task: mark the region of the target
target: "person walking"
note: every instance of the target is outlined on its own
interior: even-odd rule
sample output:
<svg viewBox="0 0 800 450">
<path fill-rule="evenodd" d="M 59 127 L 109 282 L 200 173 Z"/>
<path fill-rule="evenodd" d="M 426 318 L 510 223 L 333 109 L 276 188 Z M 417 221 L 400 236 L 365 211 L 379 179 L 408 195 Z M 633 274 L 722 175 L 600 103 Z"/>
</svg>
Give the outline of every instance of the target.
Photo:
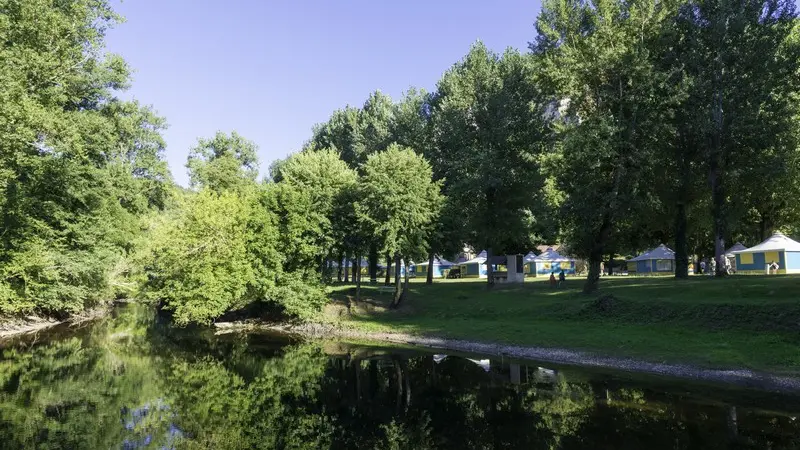
<svg viewBox="0 0 800 450">
<path fill-rule="evenodd" d="M 563 283 L 565 282 L 565 272 L 562 268 L 559 274 L 559 278 L 558 287 L 561 288 Z"/>
<path fill-rule="evenodd" d="M 556 280 L 554 272 L 551 272 L 551 274 L 549 280 L 551 288 L 555 288 L 556 286 Z"/>
</svg>

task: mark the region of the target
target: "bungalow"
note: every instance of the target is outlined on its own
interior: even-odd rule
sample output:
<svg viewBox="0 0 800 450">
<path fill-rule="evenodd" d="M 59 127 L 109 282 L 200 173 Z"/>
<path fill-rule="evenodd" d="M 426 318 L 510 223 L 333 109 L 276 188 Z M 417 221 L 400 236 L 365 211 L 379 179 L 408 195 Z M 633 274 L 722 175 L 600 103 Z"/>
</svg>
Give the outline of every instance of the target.
<svg viewBox="0 0 800 450">
<path fill-rule="evenodd" d="M 535 266 L 534 276 L 548 276 L 552 273 L 559 273 L 563 270 L 568 275 L 576 275 L 576 267 L 575 260 L 571 258 L 563 256 L 550 246 L 541 254 L 532 258 L 531 266 Z M 534 268 L 530 267 L 529 271 Z"/>
<path fill-rule="evenodd" d="M 663 274 L 674 273 L 675 269 L 675 256 L 674 252 L 663 244 L 634 258 L 627 261 L 628 273 L 649 274 Z"/>
<path fill-rule="evenodd" d="M 789 238 L 781 233 L 777 232 L 761 243 L 753 247 L 743 250 L 733 251 L 736 258 L 737 273 L 769 273 L 767 266 L 773 262 L 777 262 L 779 266 L 778 270 L 772 273 L 800 273 L 800 243 Z"/>
<path fill-rule="evenodd" d="M 746 246 L 739 242 L 733 245 L 733 246 L 726 250 L 724 255 L 728 260 L 731 266 L 736 270 L 736 257 L 735 252 L 747 250 Z"/>
<path fill-rule="evenodd" d="M 487 278 L 487 265 L 486 267 L 487 252 L 484 250 L 477 255 L 476 257 L 464 262 L 459 265 L 462 278 Z"/>
<path fill-rule="evenodd" d="M 434 278 L 442 278 L 446 277 L 447 273 L 453 265 L 453 263 L 440 257 L 436 256 L 431 270 Z M 425 261 L 412 267 L 417 277 L 427 277 L 429 261 Z"/>
</svg>

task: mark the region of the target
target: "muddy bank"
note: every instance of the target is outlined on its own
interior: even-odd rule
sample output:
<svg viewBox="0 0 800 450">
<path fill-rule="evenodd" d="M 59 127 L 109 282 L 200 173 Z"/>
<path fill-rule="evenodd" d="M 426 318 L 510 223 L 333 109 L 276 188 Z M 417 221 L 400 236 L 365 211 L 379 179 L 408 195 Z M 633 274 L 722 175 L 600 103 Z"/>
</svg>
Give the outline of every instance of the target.
<svg viewBox="0 0 800 450">
<path fill-rule="evenodd" d="M 428 336 L 417 336 L 400 333 L 365 332 L 332 324 L 310 324 L 296 325 L 250 322 L 248 323 L 224 323 L 216 324 L 220 331 L 229 332 L 236 330 L 269 330 L 295 334 L 307 337 L 324 339 L 333 338 L 351 338 L 411 345 L 439 349 L 519 358 L 551 363 L 604 368 L 618 370 L 733 384 L 746 387 L 777 391 L 800 391 L 800 376 L 795 377 L 756 372 L 745 369 L 711 369 L 679 364 L 658 363 L 626 358 L 605 357 L 567 349 L 518 346 L 450 339 Z"/>
<path fill-rule="evenodd" d="M 16 337 L 44 330 L 62 324 L 78 324 L 99 318 L 109 313 L 112 305 L 106 305 L 75 315 L 65 320 L 59 320 L 31 315 L 23 318 L 5 319 L 0 319 L 0 339 Z"/>
</svg>

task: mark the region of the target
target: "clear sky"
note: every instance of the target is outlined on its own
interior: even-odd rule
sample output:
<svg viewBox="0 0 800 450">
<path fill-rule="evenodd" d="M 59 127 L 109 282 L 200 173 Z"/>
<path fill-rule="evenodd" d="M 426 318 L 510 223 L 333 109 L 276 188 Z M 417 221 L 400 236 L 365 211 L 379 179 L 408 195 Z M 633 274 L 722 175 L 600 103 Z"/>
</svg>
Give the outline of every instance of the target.
<svg viewBox="0 0 800 450">
<path fill-rule="evenodd" d="M 370 92 L 378 89 L 398 100 L 411 85 L 432 90 L 442 73 L 466 54 L 471 44 L 479 39 L 498 53 L 509 46 L 524 50 L 534 35 L 533 24 L 541 4 L 536 0 L 148 0 L 113 0 L 115 9 L 127 20 L 108 33 L 107 50 L 122 55 L 135 70 L 132 89 L 126 95 L 154 107 L 170 124 L 166 133 L 167 158 L 176 181 L 186 186 L 188 178 L 184 166 L 189 149 L 199 137 L 211 137 L 218 129 L 227 132 L 234 130 L 258 144 L 262 175 L 272 161 L 299 149 L 310 136 L 313 124 L 325 121 L 334 110 L 348 105 L 361 106 Z"/>
</svg>

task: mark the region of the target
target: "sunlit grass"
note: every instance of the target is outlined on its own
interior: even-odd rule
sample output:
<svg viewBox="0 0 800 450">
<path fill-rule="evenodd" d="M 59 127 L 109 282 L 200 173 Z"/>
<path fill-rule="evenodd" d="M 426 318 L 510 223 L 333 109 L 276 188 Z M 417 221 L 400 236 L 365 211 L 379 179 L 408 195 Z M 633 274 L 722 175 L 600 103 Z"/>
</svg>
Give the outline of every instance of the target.
<svg viewBox="0 0 800 450">
<path fill-rule="evenodd" d="M 380 308 L 367 312 L 358 309 L 344 322 L 360 329 L 376 332 L 398 332 L 520 345 L 580 349 L 608 355 L 636 357 L 654 361 L 683 362 L 712 367 L 741 367 L 785 372 L 800 373 L 800 276 L 754 276 L 719 279 L 698 276 L 685 280 L 657 277 L 611 277 L 602 279 L 600 293 L 589 296 L 582 294 L 583 279 L 569 278 L 562 289 L 552 289 L 545 278 L 527 279 L 524 285 L 501 286 L 488 290 L 484 280 L 437 280 L 430 286 L 419 280 L 412 281 L 408 302 L 396 311 Z M 392 294 L 378 292 L 377 286 L 365 285 L 362 295 L 375 305 L 386 307 Z M 598 297 L 607 294 L 614 296 L 612 311 L 603 314 L 592 305 Z M 331 289 L 332 298 L 342 299 L 352 291 L 352 286 L 336 286 Z"/>
</svg>

